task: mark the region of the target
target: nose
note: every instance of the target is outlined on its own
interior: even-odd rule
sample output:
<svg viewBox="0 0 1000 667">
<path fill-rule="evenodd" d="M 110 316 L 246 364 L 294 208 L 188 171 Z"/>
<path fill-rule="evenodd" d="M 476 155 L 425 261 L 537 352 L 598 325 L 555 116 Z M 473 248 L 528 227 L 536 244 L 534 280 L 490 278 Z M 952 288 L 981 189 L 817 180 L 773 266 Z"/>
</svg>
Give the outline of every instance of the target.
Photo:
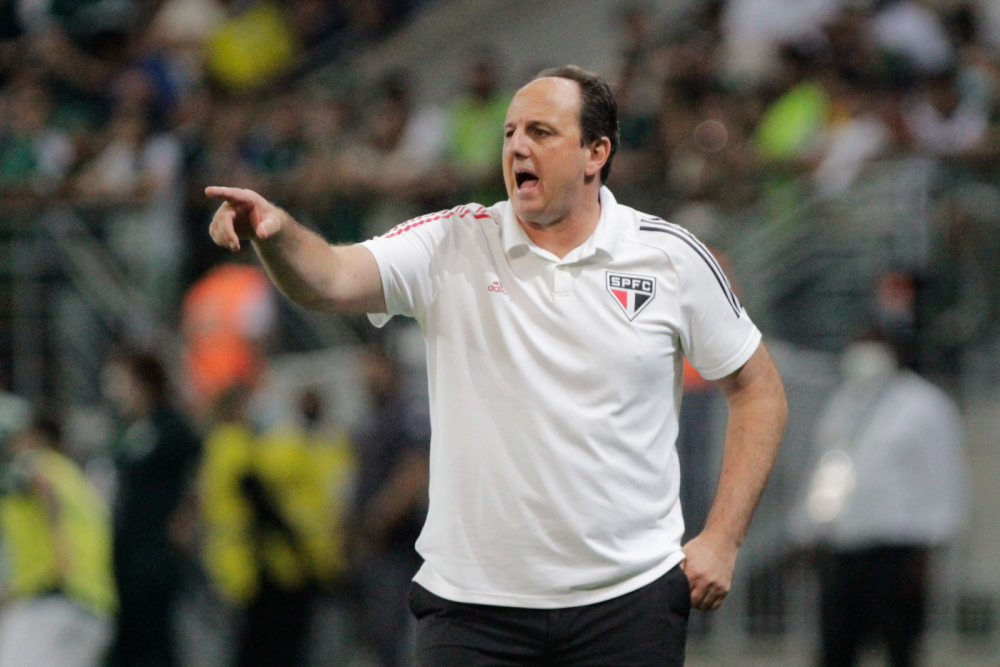
<svg viewBox="0 0 1000 667">
<path fill-rule="evenodd" d="M 527 140 L 524 133 L 519 128 L 514 130 L 512 134 L 507 141 L 507 150 L 515 157 L 522 158 L 527 156 L 529 152 Z"/>
</svg>

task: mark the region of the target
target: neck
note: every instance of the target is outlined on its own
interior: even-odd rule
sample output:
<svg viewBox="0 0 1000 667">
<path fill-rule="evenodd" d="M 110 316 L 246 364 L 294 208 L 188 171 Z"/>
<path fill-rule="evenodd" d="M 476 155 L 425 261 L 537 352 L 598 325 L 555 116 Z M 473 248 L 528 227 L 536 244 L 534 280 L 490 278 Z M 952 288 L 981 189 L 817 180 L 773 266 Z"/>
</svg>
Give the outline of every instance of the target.
<svg viewBox="0 0 1000 667">
<path fill-rule="evenodd" d="M 582 205 L 575 208 L 565 217 L 549 224 L 539 224 L 525 221 L 517 217 L 519 223 L 531 241 L 541 248 L 562 259 L 571 251 L 582 244 L 592 235 L 600 219 L 601 207 L 598 188 L 592 195 L 588 193 Z"/>
</svg>

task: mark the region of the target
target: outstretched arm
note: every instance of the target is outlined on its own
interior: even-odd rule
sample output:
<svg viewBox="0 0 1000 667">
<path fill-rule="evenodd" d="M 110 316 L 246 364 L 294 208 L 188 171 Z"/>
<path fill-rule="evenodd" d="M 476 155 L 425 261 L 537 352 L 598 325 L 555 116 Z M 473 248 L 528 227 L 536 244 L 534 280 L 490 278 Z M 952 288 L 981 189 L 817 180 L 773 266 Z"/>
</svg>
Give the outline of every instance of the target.
<svg viewBox="0 0 1000 667">
<path fill-rule="evenodd" d="M 682 547 L 686 557 L 683 566 L 692 588 L 692 604 L 700 610 L 716 610 L 729 592 L 738 551 L 775 460 L 786 422 L 787 406 L 781 378 L 762 342 L 756 351 L 741 369 L 718 381 L 728 405 L 728 419 L 722 468 L 717 493 L 703 532 Z"/>
<path fill-rule="evenodd" d="M 300 305 L 309 309 L 348 313 L 384 313 L 386 308 L 379 270 L 373 255 L 362 245 L 332 246 L 318 235 L 299 224 L 286 212 L 251 190 L 222 187 L 208 187 L 205 194 L 224 201 L 213 217 L 209 231 L 214 242 L 235 252 L 240 249 L 241 240 L 250 240 L 272 280 L 287 296 Z"/>
</svg>

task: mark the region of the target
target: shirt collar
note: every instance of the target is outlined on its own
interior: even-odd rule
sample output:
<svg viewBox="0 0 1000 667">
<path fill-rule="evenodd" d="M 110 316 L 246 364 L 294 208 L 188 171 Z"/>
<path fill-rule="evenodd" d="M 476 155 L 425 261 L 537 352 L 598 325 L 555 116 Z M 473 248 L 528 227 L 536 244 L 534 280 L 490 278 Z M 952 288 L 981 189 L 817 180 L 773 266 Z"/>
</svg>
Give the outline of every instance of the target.
<svg viewBox="0 0 1000 667">
<path fill-rule="evenodd" d="M 602 186 L 600 193 L 601 214 L 595 231 L 583 244 L 569 253 L 562 262 L 578 262 L 596 256 L 600 253 L 613 258 L 619 246 L 623 232 L 623 225 L 618 212 L 617 202 L 608 188 Z M 533 243 L 518 222 L 512 206 L 509 200 L 505 202 L 501 224 L 501 233 L 504 252 L 511 258 L 520 256 L 529 251 L 549 255 Z"/>
</svg>

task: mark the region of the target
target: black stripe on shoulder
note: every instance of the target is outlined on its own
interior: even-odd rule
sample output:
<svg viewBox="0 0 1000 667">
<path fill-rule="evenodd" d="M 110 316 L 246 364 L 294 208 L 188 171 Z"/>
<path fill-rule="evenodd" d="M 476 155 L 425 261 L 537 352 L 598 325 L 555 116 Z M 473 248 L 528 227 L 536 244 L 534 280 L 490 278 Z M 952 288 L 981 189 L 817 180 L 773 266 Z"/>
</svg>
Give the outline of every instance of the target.
<svg viewBox="0 0 1000 667">
<path fill-rule="evenodd" d="M 683 235 L 692 242 L 702 249 L 703 253 L 707 260 L 712 262 L 718 272 L 726 283 L 726 285 L 731 296 L 735 297 L 732 287 L 725 273 L 711 252 L 697 237 L 684 227 L 653 216 L 642 217 L 642 222 L 649 224 L 658 225 L 671 229 Z"/>
<path fill-rule="evenodd" d="M 678 229 L 666 222 L 667 226 L 660 226 L 642 225 L 638 228 L 642 231 L 649 231 L 665 233 L 680 239 L 692 248 L 705 262 L 715 277 L 728 302 L 738 317 L 740 316 L 741 307 L 737 298 L 733 292 L 725 275 L 709 251 L 691 235 L 683 233 Z M 648 222 L 644 218 L 643 223 Z"/>
<path fill-rule="evenodd" d="M 647 214 L 642 220 L 647 223 L 651 223 L 657 225 L 661 225 L 674 230 L 685 236 L 692 242 L 702 249 L 704 257 L 714 265 L 719 275 L 725 283 L 728 293 L 731 298 L 731 302 L 735 303 L 738 310 L 741 307 L 739 301 L 734 292 L 727 276 L 711 252 L 697 237 L 684 227 Z"/>
</svg>

